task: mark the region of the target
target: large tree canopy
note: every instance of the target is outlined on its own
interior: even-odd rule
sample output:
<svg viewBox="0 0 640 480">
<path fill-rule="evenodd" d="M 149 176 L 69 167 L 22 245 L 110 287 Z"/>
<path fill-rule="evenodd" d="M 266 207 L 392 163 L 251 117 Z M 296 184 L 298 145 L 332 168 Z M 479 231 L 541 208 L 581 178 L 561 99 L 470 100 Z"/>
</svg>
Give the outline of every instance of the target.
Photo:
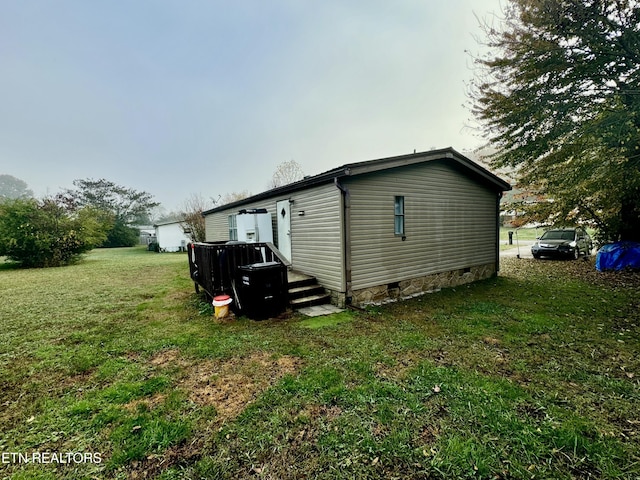
<svg viewBox="0 0 640 480">
<path fill-rule="evenodd" d="M 511 0 L 503 12 L 504 17 L 497 28 L 488 23 L 485 27 L 490 54 L 477 60 L 479 69 L 472 88 L 473 113 L 480 121 L 490 142 L 498 150 L 493 159 L 495 167 L 517 167 L 522 185 L 541 194 L 548 201 L 526 206 L 535 219 L 563 223 L 586 221 L 597 226 L 603 238 L 640 240 L 640 2 L 633 0 Z"/>
<path fill-rule="evenodd" d="M 9 199 L 28 198 L 33 197 L 33 193 L 28 187 L 26 182 L 11 175 L 5 174 L 0 174 L 0 201 Z"/>
<path fill-rule="evenodd" d="M 126 225 L 145 223 L 149 223 L 149 215 L 151 210 L 160 204 L 153 200 L 153 195 L 143 191 L 139 191 L 126 187 L 118 185 L 113 182 L 103 179 L 96 180 L 90 179 L 76 179 L 73 183 L 76 188 L 66 190 L 63 194 L 69 204 L 78 207 L 89 206 L 105 212 L 111 213 L 117 220 Z"/>
<path fill-rule="evenodd" d="M 109 247 L 132 246 L 138 242 L 138 230 L 131 226 L 150 223 L 149 215 L 152 209 L 158 206 L 158 202 L 153 201 L 153 196 L 147 192 L 139 191 L 119 185 L 104 179 L 95 180 L 91 179 L 78 179 L 73 182 L 75 189 L 68 189 L 58 197 L 60 201 L 64 202 L 70 211 L 85 207 L 90 207 L 102 213 L 102 220 L 110 221 L 111 227 L 102 246 Z"/>
</svg>

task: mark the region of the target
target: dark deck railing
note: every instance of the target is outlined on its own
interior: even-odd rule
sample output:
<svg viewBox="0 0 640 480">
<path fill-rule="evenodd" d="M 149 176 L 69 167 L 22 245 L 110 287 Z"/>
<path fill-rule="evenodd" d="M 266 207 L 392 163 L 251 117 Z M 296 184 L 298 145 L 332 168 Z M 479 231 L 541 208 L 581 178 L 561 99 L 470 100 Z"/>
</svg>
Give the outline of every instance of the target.
<svg viewBox="0 0 640 480">
<path fill-rule="evenodd" d="M 200 287 L 212 298 L 221 294 L 227 294 L 236 299 L 235 283 L 238 267 L 263 262 L 276 262 L 282 264 L 286 282 L 286 269 L 290 264 L 276 248 L 272 243 L 197 242 L 188 244 L 190 276 L 196 284 L 196 291 Z"/>
</svg>

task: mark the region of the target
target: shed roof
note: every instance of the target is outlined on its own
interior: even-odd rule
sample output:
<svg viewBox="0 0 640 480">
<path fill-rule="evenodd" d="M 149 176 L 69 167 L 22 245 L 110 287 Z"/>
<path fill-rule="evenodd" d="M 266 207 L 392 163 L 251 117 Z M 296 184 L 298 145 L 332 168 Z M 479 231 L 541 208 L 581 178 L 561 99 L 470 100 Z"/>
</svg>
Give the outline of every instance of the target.
<svg viewBox="0 0 640 480">
<path fill-rule="evenodd" d="M 154 223 L 153 227 L 165 226 L 169 225 L 178 224 L 184 223 L 185 220 L 183 218 L 179 219 L 167 220 L 160 222 Z"/>
<path fill-rule="evenodd" d="M 203 215 L 239 207 L 249 203 L 282 195 L 288 193 L 301 190 L 325 183 L 333 182 L 337 179 L 381 171 L 394 168 L 441 160 L 449 161 L 453 166 L 467 175 L 476 178 L 498 192 L 511 190 L 510 184 L 488 170 L 453 149 L 449 148 L 429 151 L 346 164 L 314 176 L 306 177 L 299 181 L 279 187 L 227 204 L 205 211 Z"/>
</svg>

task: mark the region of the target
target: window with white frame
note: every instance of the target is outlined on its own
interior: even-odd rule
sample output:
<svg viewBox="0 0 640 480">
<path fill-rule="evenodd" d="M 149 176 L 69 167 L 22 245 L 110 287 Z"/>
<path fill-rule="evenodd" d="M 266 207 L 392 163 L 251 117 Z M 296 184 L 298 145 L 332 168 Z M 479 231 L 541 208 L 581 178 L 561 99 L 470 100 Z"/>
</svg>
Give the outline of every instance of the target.
<svg viewBox="0 0 640 480">
<path fill-rule="evenodd" d="M 404 200 L 404 196 L 394 196 L 394 233 L 397 235 L 405 235 L 405 215 Z"/>
<path fill-rule="evenodd" d="M 234 241 L 238 240 L 237 222 L 236 215 L 237 214 L 233 214 L 228 216 L 229 234 L 229 239 L 230 241 Z"/>
</svg>

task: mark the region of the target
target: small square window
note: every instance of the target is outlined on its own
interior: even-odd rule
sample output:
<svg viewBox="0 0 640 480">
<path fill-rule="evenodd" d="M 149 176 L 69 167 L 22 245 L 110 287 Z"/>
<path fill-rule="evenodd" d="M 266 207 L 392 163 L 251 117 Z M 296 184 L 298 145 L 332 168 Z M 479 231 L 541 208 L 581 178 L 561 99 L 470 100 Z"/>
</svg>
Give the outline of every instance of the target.
<svg viewBox="0 0 640 480">
<path fill-rule="evenodd" d="M 405 224 L 404 226 L 405 219 L 404 200 L 404 196 L 394 196 L 394 233 L 397 235 L 405 235 Z"/>
</svg>

